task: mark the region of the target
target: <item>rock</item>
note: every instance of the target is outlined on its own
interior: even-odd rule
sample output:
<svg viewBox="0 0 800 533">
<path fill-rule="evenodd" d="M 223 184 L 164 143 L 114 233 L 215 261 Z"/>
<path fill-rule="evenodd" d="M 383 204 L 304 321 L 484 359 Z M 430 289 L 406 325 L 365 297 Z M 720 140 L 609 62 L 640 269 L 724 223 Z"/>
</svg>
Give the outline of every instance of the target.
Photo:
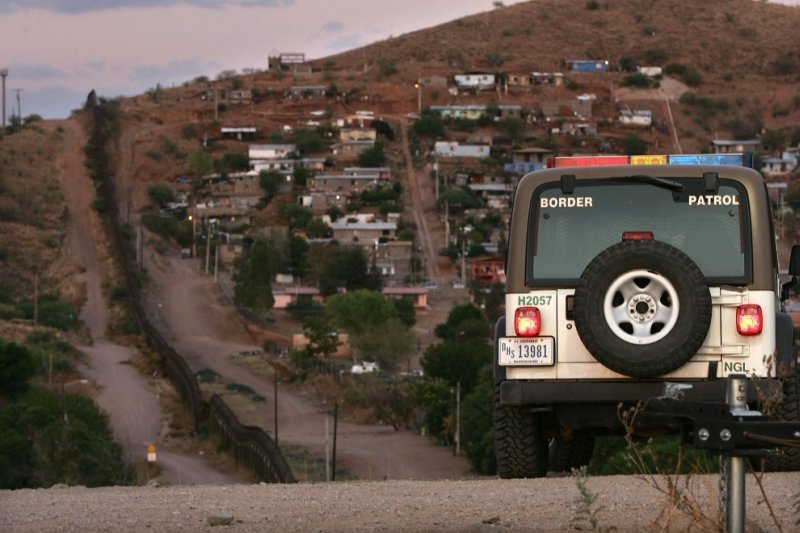
<svg viewBox="0 0 800 533">
<path fill-rule="evenodd" d="M 229 525 L 233 522 L 233 516 L 208 516 L 207 521 L 210 526 Z"/>
</svg>

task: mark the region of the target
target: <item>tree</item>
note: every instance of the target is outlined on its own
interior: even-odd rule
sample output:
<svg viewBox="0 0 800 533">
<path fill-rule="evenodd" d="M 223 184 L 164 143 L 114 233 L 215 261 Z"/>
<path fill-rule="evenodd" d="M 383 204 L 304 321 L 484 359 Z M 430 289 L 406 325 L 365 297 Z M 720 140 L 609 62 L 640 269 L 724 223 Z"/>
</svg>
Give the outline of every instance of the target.
<svg viewBox="0 0 800 533">
<path fill-rule="evenodd" d="M 385 323 L 398 317 L 394 304 L 380 293 L 367 290 L 356 290 L 352 292 L 335 294 L 326 300 L 326 314 L 335 325 L 353 335 L 357 335 L 369 331 L 380 330 Z"/>
<path fill-rule="evenodd" d="M 475 470 L 482 475 L 494 475 L 496 471 L 495 446 L 492 411 L 493 393 L 493 369 L 491 364 L 485 364 L 479 371 L 477 383 L 471 392 L 465 395 L 462 402 L 461 433 L 460 437 L 466 454 Z"/>
<path fill-rule="evenodd" d="M 303 328 L 305 335 L 309 341 L 306 351 L 316 358 L 320 357 L 325 358 L 332 356 L 337 350 L 339 342 L 334 326 L 329 317 L 325 316 L 313 316 L 308 318 L 304 321 Z"/>
<path fill-rule="evenodd" d="M 412 352 L 416 343 L 415 336 L 409 328 L 397 318 L 390 318 L 375 327 L 362 329 L 360 333 L 353 334 L 349 340 L 359 359 L 377 362 L 382 369 L 392 370 Z"/>
<path fill-rule="evenodd" d="M 36 373 L 36 364 L 30 351 L 26 348 L 15 343 L 7 343 L 0 340 L 0 395 L 8 398 L 13 399 L 25 392 L 28 388 L 28 380 Z"/>
<path fill-rule="evenodd" d="M 517 143 L 523 140 L 525 132 L 525 124 L 521 119 L 514 117 L 508 117 L 500 120 L 496 123 L 497 129 L 509 137 L 513 142 Z"/>
<path fill-rule="evenodd" d="M 445 129 L 444 124 L 441 118 L 438 114 L 428 111 L 423 112 L 422 116 L 414 122 L 413 128 L 413 132 L 420 137 L 425 137 L 435 139 L 445 137 Z"/>
<path fill-rule="evenodd" d="M 173 190 L 168 185 L 162 184 L 154 184 L 149 187 L 147 192 L 150 199 L 153 204 L 159 207 L 163 207 L 176 199 Z"/>
<path fill-rule="evenodd" d="M 394 306 L 398 317 L 408 328 L 413 327 L 416 322 L 416 314 L 413 301 L 409 298 L 394 298 L 390 300 Z"/>
<path fill-rule="evenodd" d="M 624 154 L 633 155 L 642 154 L 647 153 L 647 143 L 636 134 L 627 134 L 622 140 Z"/>
<path fill-rule="evenodd" d="M 197 179 L 203 178 L 203 177 L 212 173 L 214 168 L 214 161 L 211 155 L 201 148 L 196 148 L 189 152 L 187 159 L 188 172 Z"/>
<path fill-rule="evenodd" d="M 426 350 L 421 362 L 425 374 L 433 378 L 439 378 L 454 386 L 459 382 L 464 393 L 471 391 L 478 378 L 478 372 L 483 365 L 491 362 L 492 354 L 492 347 L 483 339 L 470 339 L 465 341 L 447 341 L 431 346 Z"/>
<path fill-rule="evenodd" d="M 453 307 L 445 323 L 437 325 L 435 329 L 436 336 L 444 340 L 459 340 L 487 338 L 490 336 L 489 324 L 480 308 L 470 304 L 464 304 Z"/>
<path fill-rule="evenodd" d="M 264 193 L 264 201 L 266 205 L 272 200 L 277 192 L 280 183 L 283 179 L 283 176 L 275 170 L 261 170 L 259 174 L 259 184 Z"/>
<path fill-rule="evenodd" d="M 387 140 L 392 141 L 395 139 L 394 131 L 390 125 L 385 121 L 381 120 L 373 120 L 372 126 L 376 131 L 377 135 L 384 136 Z"/>
<path fill-rule="evenodd" d="M 379 421 L 392 426 L 395 431 L 409 426 L 414 406 L 403 384 L 383 382 L 378 376 L 366 374 L 356 378 L 356 385 L 345 390 L 345 399 L 348 404 L 363 408 L 371 409 Z"/>
<path fill-rule="evenodd" d="M 279 259 L 275 249 L 270 241 L 258 240 L 237 260 L 234 278 L 235 284 L 235 296 L 236 302 L 259 312 L 265 312 L 270 310 L 274 304 L 271 286 L 271 279 L 275 276 Z"/>
<path fill-rule="evenodd" d="M 238 153 L 227 153 L 222 156 L 221 164 L 222 170 L 230 172 L 241 171 L 247 171 L 250 167 L 250 163 L 248 154 Z"/>
<path fill-rule="evenodd" d="M 387 161 L 387 157 L 384 150 L 384 143 L 381 141 L 376 141 L 373 146 L 363 151 L 359 154 L 357 160 L 360 167 L 380 167 L 385 165 Z"/>
</svg>

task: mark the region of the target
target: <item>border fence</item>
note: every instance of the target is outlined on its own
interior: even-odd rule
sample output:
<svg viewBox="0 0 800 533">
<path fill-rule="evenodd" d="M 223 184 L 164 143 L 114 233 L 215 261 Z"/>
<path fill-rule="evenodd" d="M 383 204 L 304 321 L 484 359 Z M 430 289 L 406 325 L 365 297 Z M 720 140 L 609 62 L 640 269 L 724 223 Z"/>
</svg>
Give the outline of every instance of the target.
<svg viewBox="0 0 800 533">
<path fill-rule="evenodd" d="M 179 392 L 191 413 L 195 430 L 208 419 L 213 433 L 219 433 L 223 449 L 231 450 L 238 466 L 252 471 L 258 481 L 277 483 L 296 483 L 292 472 L 278 446 L 261 428 L 242 425 L 221 397 L 215 395 L 205 403 L 195 375 L 182 356 L 176 352 L 150 322 L 142 305 L 136 261 L 125 238 L 120 220 L 107 145 L 111 140 L 109 132 L 113 130 L 113 125 L 108 123 L 108 113 L 102 113 L 102 106 L 107 104 L 99 102 L 93 90 L 87 99 L 86 108 L 91 122 L 90 141 L 86 151 L 88 157 L 92 158 L 92 170 L 97 192 L 104 202 L 113 240 L 124 276 L 130 304 L 138 324 L 148 344 L 159 356 L 163 372 Z"/>
</svg>

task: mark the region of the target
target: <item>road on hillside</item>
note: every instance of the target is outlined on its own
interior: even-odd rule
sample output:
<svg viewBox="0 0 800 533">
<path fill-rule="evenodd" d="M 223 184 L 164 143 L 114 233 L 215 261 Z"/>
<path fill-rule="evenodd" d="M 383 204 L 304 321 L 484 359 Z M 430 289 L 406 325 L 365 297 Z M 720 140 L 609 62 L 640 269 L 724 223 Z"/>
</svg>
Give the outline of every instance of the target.
<svg viewBox="0 0 800 533">
<path fill-rule="evenodd" d="M 170 249 L 164 254 L 156 251 L 150 238 L 146 237 L 143 258 L 150 280 L 144 291 L 146 309 L 152 322 L 195 371 L 207 368 L 217 373 L 221 383 L 247 386 L 267 400 L 250 406 L 254 422 L 271 433 L 274 426 L 273 377 L 252 372 L 232 355 L 242 351 L 260 348 L 211 276 L 203 275 L 196 260 L 181 258 L 177 249 Z M 469 463 L 464 456 L 454 457 L 450 448 L 436 446 L 432 441 L 409 431 L 394 431 L 390 427 L 355 424 L 340 420 L 337 438 L 337 466 L 358 479 L 410 478 L 423 479 L 444 479 L 461 477 L 469 471 Z M 332 406 L 319 406 L 315 400 L 279 385 L 278 422 L 280 444 L 300 445 L 318 459 L 326 456 L 326 421 Z M 116 183 L 124 213 L 130 210 L 131 224 L 138 224 L 138 213 L 147 200 L 147 183 L 139 173 L 136 163 L 147 155 L 137 153 L 139 139 L 158 134 L 153 125 L 133 122 L 123 128 L 118 145 Z M 278 334 L 291 335 L 278 330 Z"/>
</svg>

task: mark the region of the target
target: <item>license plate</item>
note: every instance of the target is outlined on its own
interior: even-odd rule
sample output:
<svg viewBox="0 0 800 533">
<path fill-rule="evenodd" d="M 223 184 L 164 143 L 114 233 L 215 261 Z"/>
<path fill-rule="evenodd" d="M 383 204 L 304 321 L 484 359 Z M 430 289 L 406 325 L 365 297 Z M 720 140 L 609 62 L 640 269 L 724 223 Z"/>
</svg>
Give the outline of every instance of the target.
<svg viewBox="0 0 800 533">
<path fill-rule="evenodd" d="M 554 337 L 531 337 L 527 338 L 515 337 L 499 338 L 499 364 L 502 366 L 549 366 L 554 364 Z"/>
</svg>

